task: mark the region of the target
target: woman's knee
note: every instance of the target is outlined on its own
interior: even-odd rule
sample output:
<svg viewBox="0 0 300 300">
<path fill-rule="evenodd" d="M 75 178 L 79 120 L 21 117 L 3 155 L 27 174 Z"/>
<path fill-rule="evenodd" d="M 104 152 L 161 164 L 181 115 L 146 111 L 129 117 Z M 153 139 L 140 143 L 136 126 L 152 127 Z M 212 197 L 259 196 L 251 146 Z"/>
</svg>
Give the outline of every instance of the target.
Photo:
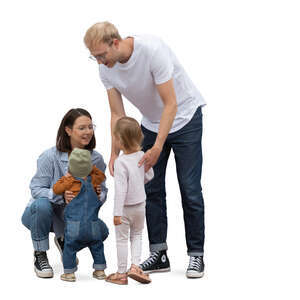
<svg viewBox="0 0 300 300">
<path fill-rule="evenodd" d="M 48 218 L 52 218 L 53 212 L 52 206 L 48 198 L 38 198 L 32 203 L 30 207 L 30 211 L 32 215 L 34 214 L 39 218 L 43 218 L 41 219 Z"/>
</svg>

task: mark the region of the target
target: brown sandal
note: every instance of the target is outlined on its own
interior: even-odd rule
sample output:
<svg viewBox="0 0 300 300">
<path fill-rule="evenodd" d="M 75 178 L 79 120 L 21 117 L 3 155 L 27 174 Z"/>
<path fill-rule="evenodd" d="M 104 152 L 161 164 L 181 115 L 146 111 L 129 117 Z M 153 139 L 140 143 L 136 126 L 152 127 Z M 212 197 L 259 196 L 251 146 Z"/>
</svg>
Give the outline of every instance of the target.
<svg viewBox="0 0 300 300">
<path fill-rule="evenodd" d="M 112 283 L 120 285 L 126 285 L 128 284 L 128 280 L 127 275 L 126 273 L 122 274 L 117 272 L 117 273 L 110 274 L 106 279 L 106 281 Z"/>
<path fill-rule="evenodd" d="M 151 280 L 148 274 L 145 274 L 142 270 L 142 269 L 137 266 L 133 265 L 131 265 L 131 267 L 129 271 L 128 272 L 128 277 L 129 277 L 141 283 L 147 284 L 151 282 Z"/>
</svg>

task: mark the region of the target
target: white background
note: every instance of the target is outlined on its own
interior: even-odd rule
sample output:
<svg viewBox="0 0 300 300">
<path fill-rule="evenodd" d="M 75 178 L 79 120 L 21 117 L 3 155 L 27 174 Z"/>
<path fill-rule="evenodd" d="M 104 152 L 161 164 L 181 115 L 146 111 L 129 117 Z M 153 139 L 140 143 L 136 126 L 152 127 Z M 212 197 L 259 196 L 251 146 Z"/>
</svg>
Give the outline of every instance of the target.
<svg viewBox="0 0 300 300">
<path fill-rule="evenodd" d="M 1 272 L 1 296 L 40 299 L 66 298 L 71 299 L 93 298 L 100 299 L 150 299 L 191 297 L 198 299 L 299 299 L 299 289 L 295 285 L 299 280 L 300 261 L 299 223 L 299 84 L 300 56 L 299 29 L 300 25 L 298 1 L 235 0 L 183 1 L 168 0 L 134 1 L 54 1 L 10 1 L 0 3 L 1 149 Z M 188 263 L 184 235 L 182 210 L 173 157 L 171 154 L 167 172 L 167 198 L 169 222 L 168 243 L 172 272 L 152 275 L 152 285 L 144 286 L 131 281 L 125 288 L 92 279 L 92 257 L 86 249 L 79 253 L 80 263 L 76 283 L 62 282 L 59 277 L 63 270 L 51 236 L 51 248 L 48 255 L 55 272 L 54 279 L 38 279 L 33 272 L 32 246 L 29 231 L 22 226 L 20 219 L 30 195 L 28 185 L 36 169 L 36 159 L 41 152 L 54 145 L 58 126 L 64 114 L 71 108 L 82 107 L 90 111 L 96 124 L 97 149 L 108 163 L 110 153 L 109 108 L 105 90 L 99 79 L 97 65 L 88 59 L 89 54 L 83 43 L 84 32 L 95 22 L 108 20 L 115 24 L 123 37 L 131 34 L 146 33 L 158 35 L 170 45 L 208 103 L 204 110 L 204 129 L 203 142 L 204 158 L 202 183 L 206 206 L 205 278 L 190 281 L 184 275 Z M 111 234 L 105 243 L 108 266 L 107 273 L 116 272 L 116 251 L 112 218 L 113 182 L 110 176 L 107 183 L 110 190 L 108 200 L 100 214 L 110 228 Z M 140 120 L 141 116 L 137 110 L 125 101 L 127 114 Z M 148 253 L 146 229 L 143 244 L 143 259 Z"/>
</svg>

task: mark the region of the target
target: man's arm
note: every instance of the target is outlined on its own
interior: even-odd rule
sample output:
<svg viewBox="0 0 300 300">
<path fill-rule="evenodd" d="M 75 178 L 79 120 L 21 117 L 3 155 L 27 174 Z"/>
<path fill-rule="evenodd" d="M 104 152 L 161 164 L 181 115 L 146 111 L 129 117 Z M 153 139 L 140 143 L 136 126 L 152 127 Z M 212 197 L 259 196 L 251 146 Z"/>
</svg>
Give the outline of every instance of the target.
<svg viewBox="0 0 300 300">
<path fill-rule="evenodd" d="M 177 112 L 177 105 L 176 96 L 173 84 L 173 80 L 171 79 L 163 84 L 156 85 L 158 91 L 164 105 L 164 107 L 160 121 L 159 129 L 155 143 L 152 148 L 147 151 L 139 162 L 139 166 L 145 163 L 145 172 L 155 165 L 158 159 L 161 152 L 166 139 L 172 127 L 173 122 Z"/>
<path fill-rule="evenodd" d="M 117 157 L 118 157 L 120 150 L 116 145 L 114 136 L 113 131 L 117 120 L 126 115 L 124 110 L 123 101 L 120 92 L 114 88 L 107 90 L 111 114 L 111 155 L 109 163 L 109 170 L 111 175 L 114 176 L 114 162 Z"/>
</svg>

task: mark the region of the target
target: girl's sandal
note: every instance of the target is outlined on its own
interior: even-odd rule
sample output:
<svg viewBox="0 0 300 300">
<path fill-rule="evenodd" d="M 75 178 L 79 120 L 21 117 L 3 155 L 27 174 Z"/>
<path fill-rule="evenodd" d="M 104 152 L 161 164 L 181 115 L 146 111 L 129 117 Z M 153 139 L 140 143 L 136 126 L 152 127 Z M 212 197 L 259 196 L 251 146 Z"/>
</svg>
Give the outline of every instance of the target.
<svg viewBox="0 0 300 300">
<path fill-rule="evenodd" d="M 129 277 L 141 283 L 147 284 L 151 282 L 151 280 L 148 274 L 145 274 L 139 267 L 132 265 L 129 271 L 128 272 L 128 277 Z"/>
<path fill-rule="evenodd" d="M 120 285 L 127 285 L 128 283 L 128 281 L 127 274 L 113 273 L 114 274 L 110 274 L 106 279 L 106 281 L 112 283 Z"/>
</svg>

